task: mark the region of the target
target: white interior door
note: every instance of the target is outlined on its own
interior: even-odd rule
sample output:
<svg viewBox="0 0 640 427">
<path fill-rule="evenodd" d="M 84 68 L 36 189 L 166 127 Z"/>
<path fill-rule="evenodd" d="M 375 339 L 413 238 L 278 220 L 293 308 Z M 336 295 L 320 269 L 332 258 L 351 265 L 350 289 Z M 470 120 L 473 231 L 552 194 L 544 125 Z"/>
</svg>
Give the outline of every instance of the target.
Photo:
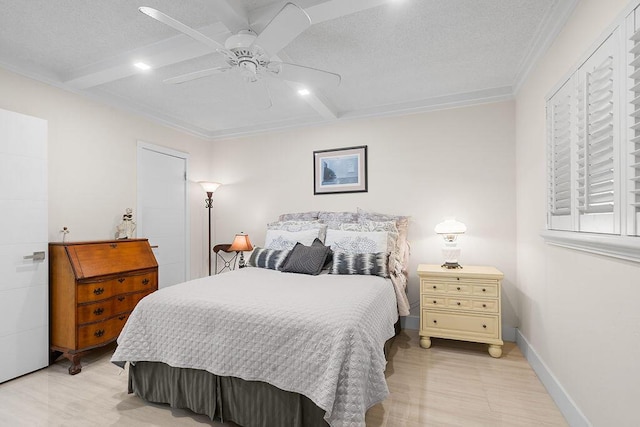
<svg viewBox="0 0 640 427">
<path fill-rule="evenodd" d="M 187 180 L 188 154 L 145 143 L 138 142 L 138 167 L 137 192 L 138 196 L 137 237 L 148 238 L 154 252 L 159 265 L 159 287 L 162 288 L 186 281 L 189 277 L 188 264 L 189 237 L 188 228 Z"/>
<path fill-rule="evenodd" d="M 47 125 L 48 121 L 0 109 L 0 209 L 2 213 L 0 223 L 0 383 L 44 367 L 48 365 L 49 330 L 48 313 L 48 250 Z"/>
</svg>

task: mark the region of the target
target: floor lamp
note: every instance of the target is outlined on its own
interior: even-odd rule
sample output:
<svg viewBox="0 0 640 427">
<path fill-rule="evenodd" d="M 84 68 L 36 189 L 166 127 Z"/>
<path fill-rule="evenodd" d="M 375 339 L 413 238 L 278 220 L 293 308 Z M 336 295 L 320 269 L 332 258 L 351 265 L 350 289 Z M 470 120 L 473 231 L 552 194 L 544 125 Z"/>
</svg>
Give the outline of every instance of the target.
<svg viewBox="0 0 640 427">
<path fill-rule="evenodd" d="M 205 199 L 205 208 L 208 209 L 208 268 L 208 273 L 211 277 L 211 255 L 212 251 L 211 232 L 211 210 L 213 206 L 213 194 L 221 184 L 216 182 L 199 182 L 205 191 L 207 195 L 207 199 Z"/>
</svg>

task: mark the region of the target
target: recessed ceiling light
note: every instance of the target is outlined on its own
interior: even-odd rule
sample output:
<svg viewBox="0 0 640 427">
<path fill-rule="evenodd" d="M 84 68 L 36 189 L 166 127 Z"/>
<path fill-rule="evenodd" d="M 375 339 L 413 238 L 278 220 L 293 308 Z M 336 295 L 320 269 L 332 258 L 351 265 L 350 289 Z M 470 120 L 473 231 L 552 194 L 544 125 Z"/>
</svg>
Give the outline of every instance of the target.
<svg viewBox="0 0 640 427">
<path fill-rule="evenodd" d="M 145 70 L 144 71 L 151 69 L 151 66 L 143 62 L 137 62 L 133 64 L 135 65 L 134 66 L 141 70 Z"/>
<path fill-rule="evenodd" d="M 308 89 L 304 88 L 298 90 L 298 94 L 301 96 L 306 96 L 310 94 L 310 91 Z"/>
</svg>

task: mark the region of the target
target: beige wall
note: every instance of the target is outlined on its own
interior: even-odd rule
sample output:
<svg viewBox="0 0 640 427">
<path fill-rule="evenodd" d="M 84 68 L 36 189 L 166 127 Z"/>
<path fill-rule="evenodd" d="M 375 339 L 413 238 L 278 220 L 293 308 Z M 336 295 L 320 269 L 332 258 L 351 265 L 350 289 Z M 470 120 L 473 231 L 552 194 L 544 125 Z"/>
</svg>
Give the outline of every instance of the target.
<svg viewBox="0 0 640 427">
<path fill-rule="evenodd" d="M 545 227 L 545 113 L 544 98 L 552 88 L 578 61 L 628 4 L 625 0 L 582 0 L 562 32 L 531 74 L 517 96 L 516 105 L 517 161 L 517 229 L 519 313 L 521 332 L 579 409 L 594 426 L 628 426 L 637 423 L 637 403 L 640 399 L 640 365 L 637 360 L 640 353 L 640 311 L 637 304 L 640 299 L 640 265 L 546 245 L 539 234 Z"/>
<path fill-rule="evenodd" d="M 459 239 L 462 249 L 461 264 L 493 264 L 506 273 L 504 302 L 505 312 L 504 324 L 515 328 L 515 188 L 514 103 L 503 102 L 404 116 L 342 122 L 329 125 L 215 142 L 212 169 L 215 179 L 226 184 L 216 192 L 216 242 L 229 241 L 237 231 L 248 232 L 254 244 L 263 245 L 267 222 L 275 221 L 280 213 L 312 210 L 355 211 L 357 207 L 380 212 L 411 216 L 409 235 L 411 254 L 409 297 L 412 303 L 418 304 L 418 284 L 415 272 L 418 263 L 441 263 L 441 239 L 433 233 L 434 226 L 448 216 L 455 216 L 468 226 L 468 233 Z M 369 153 L 369 191 L 364 193 L 313 196 L 313 150 L 367 145 Z"/>
<path fill-rule="evenodd" d="M 136 147 L 139 140 L 189 153 L 190 181 L 208 180 L 210 149 L 210 142 L 155 124 L 148 120 L 101 104 L 45 84 L 0 69 L 0 108 L 34 116 L 48 121 L 49 235 L 51 241 L 61 241 L 60 229 L 65 225 L 71 231 L 66 240 L 111 239 L 126 207 L 136 208 Z M 206 273 L 205 223 L 204 194 L 199 185 L 193 183 L 189 184 L 191 225 L 191 277 L 199 277 Z"/>
</svg>

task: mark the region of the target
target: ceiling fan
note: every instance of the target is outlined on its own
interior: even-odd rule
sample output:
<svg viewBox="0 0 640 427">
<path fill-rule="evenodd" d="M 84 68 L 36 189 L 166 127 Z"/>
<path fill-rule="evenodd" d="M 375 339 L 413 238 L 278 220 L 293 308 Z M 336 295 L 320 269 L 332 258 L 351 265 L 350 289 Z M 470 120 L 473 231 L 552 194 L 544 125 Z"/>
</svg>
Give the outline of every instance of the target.
<svg viewBox="0 0 640 427">
<path fill-rule="evenodd" d="M 149 7 L 140 7 L 138 11 L 210 47 L 212 51 L 223 56 L 226 63 L 225 66 L 200 70 L 166 79 L 164 83 L 178 84 L 230 71 L 239 73 L 245 81 L 250 101 L 258 108 L 270 108 L 271 99 L 263 77 L 270 77 L 299 83 L 313 87 L 338 86 L 341 79 L 340 75 L 326 71 L 294 64 L 271 60 L 275 55 L 311 25 L 310 18 L 303 9 L 292 3 L 286 3 L 267 25 L 260 34 L 256 34 L 250 27 L 246 18 L 234 15 L 230 21 L 230 14 L 223 12 L 226 22 L 232 21 L 228 28 L 233 29 L 245 27 L 228 37 L 223 45 L 164 13 Z"/>
</svg>

